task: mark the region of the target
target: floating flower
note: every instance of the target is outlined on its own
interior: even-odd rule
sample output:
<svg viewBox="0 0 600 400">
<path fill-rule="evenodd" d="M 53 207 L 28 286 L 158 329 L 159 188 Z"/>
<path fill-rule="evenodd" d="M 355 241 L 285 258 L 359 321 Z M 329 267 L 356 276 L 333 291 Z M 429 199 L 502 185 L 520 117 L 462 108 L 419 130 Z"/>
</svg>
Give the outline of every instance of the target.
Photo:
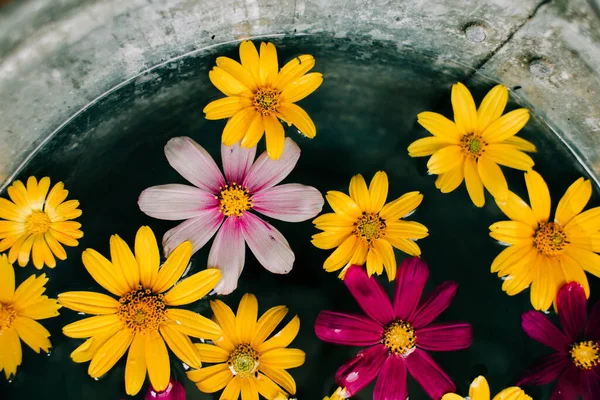
<svg viewBox="0 0 600 400">
<path fill-rule="evenodd" d="M 326 197 L 328 202 L 334 212 L 321 215 L 313 221 L 316 228 L 324 231 L 313 236 L 312 244 L 321 249 L 338 248 L 325 260 L 324 269 L 329 272 L 342 269 L 341 278 L 349 266 L 366 264 L 368 275 L 382 274 L 384 267 L 391 282 L 396 277 L 396 262 L 393 247 L 397 248 L 410 255 L 417 256 L 421 254 L 420 247 L 413 241 L 428 236 L 428 229 L 420 223 L 400 220 L 413 213 L 424 197 L 420 192 L 410 192 L 387 204 L 388 180 L 386 173 L 380 171 L 375 174 L 368 188 L 362 175 L 355 175 L 351 180 L 349 188 L 350 196 L 338 191 L 328 191 Z"/>
<path fill-rule="evenodd" d="M 305 360 L 305 353 L 299 349 L 287 348 L 299 331 L 300 322 L 297 315 L 278 333 L 267 339 L 287 314 L 287 308 L 283 306 L 272 307 L 257 320 L 258 306 L 256 297 L 251 294 L 245 294 L 240 302 L 236 316 L 229 307 L 219 300 L 215 300 L 210 303 L 215 318 L 225 334 L 213 344 L 196 344 L 202 361 L 218 364 L 193 371 L 188 371 L 187 375 L 203 393 L 213 393 L 225 388 L 219 399 L 237 400 L 241 392 L 242 399 L 258 399 L 258 393 L 267 399 L 273 399 L 284 390 L 294 395 L 296 391 L 295 379 L 285 370 L 301 366 Z"/>
<path fill-rule="evenodd" d="M 323 400 L 342 400 L 348 398 L 346 391 L 344 388 L 338 387 L 334 393 L 329 397 L 324 397 Z"/>
<path fill-rule="evenodd" d="M 177 283 L 188 266 L 192 251 L 191 242 L 184 242 L 176 248 L 159 269 L 160 255 L 155 237 L 150 227 L 141 227 L 137 233 L 135 240 L 135 255 L 118 235 L 113 235 L 110 240 L 111 262 L 93 249 L 86 249 L 82 255 L 83 264 L 95 281 L 119 299 L 101 293 L 80 291 L 68 292 L 59 295 L 59 301 L 63 306 L 82 313 L 96 315 L 64 326 L 63 333 L 72 338 L 89 338 L 70 354 L 75 363 L 91 361 L 88 370 L 90 377 L 97 378 L 107 373 L 129 348 L 125 370 L 125 387 L 128 395 L 136 395 L 143 385 L 147 371 L 152 387 L 158 392 L 167 390 L 170 377 L 170 365 L 167 345 L 177 357 L 192 368 L 199 368 L 201 364 L 199 354 L 189 338 L 218 338 L 223 334 L 217 324 L 196 313 L 173 307 L 189 304 L 203 297 L 213 289 L 220 277 L 220 271 L 213 269 L 207 269 L 192 275 Z"/>
<path fill-rule="evenodd" d="M 558 315 L 563 333 L 543 313 L 536 311 L 528 311 L 522 315 L 522 327 L 528 336 L 542 344 L 555 350 L 554 353 L 543 358 L 524 374 L 518 382 L 518 386 L 529 385 L 545 385 L 559 379 L 552 392 L 551 399 L 574 399 L 593 400 L 600 399 L 600 302 L 596 303 L 588 319 L 587 312 L 586 296 L 583 288 L 576 281 L 563 286 L 558 293 L 557 300 Z"/>
<path fill-rule="evenodd" d="M 559 288 L 566 282 L 577 281 L 583 286 L 588 297 L 590 289 L 584 270 L 600 277 L 600 256 L 594 252 L 600 252 L 600 206 L 581 213 L 591 197 L 592 189 L 590 181 L 580 178 L 570 186 L 558 204 L 553 223 L 550 219 L 551 200 L 548 188 L 542 177 L 536 171 L 529 171 L 525 177 L 531 208 L 515 194 L 510 192 L 505 202 L 497 202 L 502 212 L 512 220 L 498 222 L 490 226 L 490 236 L 510 246 L 498 255 L 491 266 L 491 271 L 504 278 L 502 289 L 511 296 L 521 292 L 531 284 L 531 303 L 536 310 L 547 310 L 555 299 Z"/>
<path fill-rule="evenodd" d="M 374 394 L 374 400 L 392 399 L 405 400 L 408 396 L 406 381 L 407 370 L 432 399 L 439 400 L 444 394 L 455 391 L 454 383 L 429 355 L 426 351 L 454 351 L 468 348 L 472 340 L 472 327 L 466 323 L 432 323 L 450 304 L 458 285 L 453 282 L 446 282 L 439 286 L 419 305 L 422 292 L 430 273 L 426 264 L 418 258 L 414 257 L 403 262 L 399 269 L 393 306 L 384 289 L 374 277 L 369 277 L 363 269 L 357 266 L 350 266 L 343 281 L 366 315 L 337 313 L 323 310 L 316 320 L 315 331 L 320 339 L 326 342 L 351 346 L 370 346 L 360 352 L 337 371 L 336 380 L 339 386 L 344 387 L 347 396 L 353 396 L 378 376 Z"/>
<path fill-rule="evenodd" d="M 185 390 L 182 384 L 178 381 L 171 379 L 167 387 L 164 391 L 156 391 L 151 384 L 148 388 L 144 400 L 186 400 Z"/>
<path fill-rule="evenodd" d="M 413 157 L 431 156 L 427 164 L 429 173 L 438 175 L 436 186 L 443 193 L 453 192 L 464 180 L 472 202 L 479 208 L 485 204 L 484 187 L 496 198 L 503 200 L 508 194 L 507 182 L 498 164 L 528 172 L 535 163 L 525 152 L 535 152 L 535 146 L 526 140 L 515 136 L 529 120 L 529 111 L 523 108 L 512 111 L 502 116 L 508 97 L 508 89 L 501 85 L 495 86 L 484 98 L 477 110 L 470 91 L 460 82 L 452 86 L 451 100 L 454 112 L 454 122 L 437 113 L 431 112 L 423 112 L 418 115 L 418 122 L 434 136 L 417 140 L 408 147 L 409 155 Z"/>
<path fill-rule="evenodd" d="M 27 187 L 20 181 L 15 181 L 6 189 L 12 202 L 0 197 L 0 224 L 0 252 L 10 249 L 8 257 L 10 263 L 17 261 L 19 265 L 23 267 L 27 265 L 32 254 L 34 266 L 39 270 L 45 265 L 53 269 L 56 265 L 55 257 L 61 260 L 65 260 L 67 255 L 62 245 L 73 247 L 79 245 L 77 240 L 84 236 L 80 229 L 81 224 L 71 220 L 79 217 L 82 213 L 77 200 L 65 201 L 68 195 L 62 182 L 58 182 L 50 191 L 50 178 L 44 177 L 38 183 L 35 177 L 29 177 L 27 181 Z"/>
<path fill-rule="evenodd" d="M 445 394 L 442 398 L 442 400 L 462 400 L 466 399 L 473 400 L 490 400 L 490 389 L 486 380 L 483 376 L 479 376 L 474 380 L 470 386 L 469 397 L 465 398 L 456 394 L 451 393 Z M 494 397 L 493 400 L 532 400 L 532 398 L 526 394 L 523 390 L 518 387 L 510 387 L 503 390 Z"/>
<path fill-rule="evenodd" d="M 314 123 L 305 111 L 294 103 L 306 97 L 317 89 L 323 81 L 323 74 L 314 72 L 306 74 L 316 64 L 312 55 L 301 55 L 290 61 L 280 71 L 275 46 L 271 43 L 260 43 L 260 55 L 252 42 L 246 40 L 240 44 L 240 63 L 227 57 L 217 57 L 216 66 L 209 73 L 209 78 L 216 88 L 228 97 L 211 102 L 203 110 L 209 120 L 230 118 L 222 132 L 222 141 L 227 147 L 239 142 L 243 148 L 255 147 L 266 131 L 266 145 L 269 158 L 278 159 L 284 150 L 284 129 L 278 119 L 284 120 L 290 127 L 293 123 L 302 134 L 309 138 L 315 137 L 316 131 Z"/>
<path fill-rule="evenodd" d="M 22 353 L 21 340 L 37 353 L 41 350 L 48 352 L 51 347 L 50 334 L 37 320 L 50 318 L 59 315 L 58 311 L 61 307 L 56 300 L 43 295 L 48 278 L 43 274 L 38 277 L 31 275 L 15 289 L 15 275 L 13 267 L 4 253 L 0 258 L 0 371 L 4 370 L 6 379 L 15 374 L 22 361 Z"/>
<path fill-rule="evenodd" d="M 178 137 L 170 140 L 165 147 L 165 152 L 171 166 L 196 187 L 178 184 L 155 186 L 143 191 L 139 199 L 140 210 L 155 218 L 170 220 L 187 220 L 165 234 L 163 240 L 164 251 L 168 254 L 183 241 L 188 240 L 193 243 L 193 253 L 202 248 L 218 230 L 208 257 L 208 267 L 219 268 L 223 276 L 216 290 L 219 294 L 229 294 L 235 289 L 245 261 L 245 242 L 263 267 L 271 272 L 281 274 L 288 273 L 292 268 L 295 256 L 287 241 L 277 229 L 254 214 L 260 213 L 272 218 L 289 222 L 299 222 L 312 218 L 321 211 L 324 201 L 319 191 L 315 188 L 298 184 L 286 184 L 275 186 L 293 170 L 300 156 L 300 149 L 290 138 L 286 139 L 285 149 L 280 159 L 272 161 L 265 152 L 254 161 L 256 148 L 245 149 L 237 145 L 220 147 L 225 179 L 213 159 L 204 149 L 190 138 Z"/>
</svg>

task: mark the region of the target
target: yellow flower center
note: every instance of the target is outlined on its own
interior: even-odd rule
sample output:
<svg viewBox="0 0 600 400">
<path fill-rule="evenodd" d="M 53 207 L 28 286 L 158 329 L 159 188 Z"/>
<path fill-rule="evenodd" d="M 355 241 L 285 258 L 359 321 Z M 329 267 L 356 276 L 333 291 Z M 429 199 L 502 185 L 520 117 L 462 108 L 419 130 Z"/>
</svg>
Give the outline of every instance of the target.
<svg viewBox="0 0 600 400">
<path fill-rule="evenodd" d="M 533 237 L 534 244 L 538 251 L 540 253 L 547 256 L 555 256 L 560 254 L 569 243 L 566 235 L 558 224 L 553 222 L 540 224 Z"/>
<path fill-rule="evenodd" d="M 575 365 L 581 369 L 588 370 L 597 366 L 600 362 L 600 353 L 599 348 L 597 343 L 593 341 L 585 341 L 572 344 L 570 350 L 570 355 L 572 360 Z"/>
<path fill-rule="evenodd" d="M 234 348 L 234 350 L 230 353 L 230 357 L 228 363 L 233 374 L 242 377 L 250 376 L 255 373 L 259 365 L 259 357 L 257 352 L 252 348 L 250 344 L 240 344 Z"/>
<path fill-rule="evenodd" d="M 376 213 L 369 213 L 363 212 L 361 216 L 354 224 L 353 234 L 365 240 L 370 244 L 374 240 L 376 240 L 383 236 L 386 225 L 385 221 Z"/>
<path fill-rule="evenodd" d="M 46 233 L 50 228 L 51 220 L 45 212 L 41 211 L 33 211 L 33 213 L 27 217 L 25 222 L 25 226 L 27 233 L 32 234 Z"/>
<path fill-rule="evenodd" d="M 138 288 L 126 294 L 120 298 L 120 306 L 117 314 L 127 327 L 136 333 L 141 333 L 147 330 L 157 330 L 162 322 L 166 319 L 165 313 L 166 309 L 162 294 L 155 294 L 149 289 L 145 289 L 139 284 Z"/>
<path fill-rule="evenodd" d="M 415 349 L 416 337 L 415 331 L 411 324 L 402 320 L 396 320 L 384 327 L 384 333 L 382 341 L 385 346 L 393 353 L 403 356 L 407 356 Z"/>
<path fill-rule="evenodd" d="M 8 329 L 11 328 L 13 322 L 17 316 L 17 313 L 12 305 L 0 303 L 0 333 L 4 328 Z"/>
<path fill-rule="evenodd" d="M 279 99 L 280 93 L 275 89 L 270 88 L 266 87 L 260 87 L 255 94 L 253 99 L 253 103 L 257 111 L 259 112 L 264 116 L 266 116 L 276 112 L 279 106 Z"/>
<path fill-rule="evenodd" d="M 461 147 L 464 154 L 471 157 L 476 159 L 480 157 L 483 153 L 488 144 L 483 139 L 480 135 L 472 134 L 466 134 L 461 139 Z"/>
<path fill-rule="evenodd" d="M 219 200 L 220 204 L 219 211 L 226 216 L 235 216 L 239 217 L 246 211 L 252 208 L 252 200 L 250 199 L 250 195 L 246 187 L 239 185 L 234 182 L 232 185 L 225 185 L 224 189 L 220 187 L 221 193 L 214 197 Z"/>
</svg>

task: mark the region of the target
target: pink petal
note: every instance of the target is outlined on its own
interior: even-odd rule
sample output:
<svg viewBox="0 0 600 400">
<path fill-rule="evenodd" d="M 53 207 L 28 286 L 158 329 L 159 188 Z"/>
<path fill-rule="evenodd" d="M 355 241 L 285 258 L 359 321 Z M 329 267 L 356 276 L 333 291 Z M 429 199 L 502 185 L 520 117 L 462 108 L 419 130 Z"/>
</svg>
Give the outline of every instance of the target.
<svg viewBox="0 0 600 400">
<path fill-rule="evenodd" d="M 581 384 L 581 378 L 579 370 L 576 368 L 570 368 L 561 375 L 552 392 L 549 400 L 571 400 L 578 399 L 582 389 Z M 593 400 L 597 400 L 597 398 L 593 398 Z"/>
<path fill-rule="evenodd" d="M 389 299 L 387 294 L 375 277 L 369 277 L 364 269 L 358 266 L 354 265 L 347 270 L 344 281 L 350 292 L 364 312 L 370 317 L 384 326 L 395 320 L 394 313 Z"/>
<path fill-rule="evenodd" d="M 427 265 L 418 257 L 411 257 L 402 262 L 398 269 L 396 280 L 396 287 L 394 301 L 394 311 L 397 318 L 407 321 L 418 306 L 421 295 L 428 278 L 429 272 Z"/>
<path fill-rule="evenodd" d="M 472 344 L 472 328 L 470 324 L 466 323 L 437 323 L 416 330 L 416 343 L 419 348 L 431 351 L 453 351 L 466 349 Z"/>
<path fill-rule="evenodd" d="M 141 193 L 138 202 L 141 211 L 154 218 L 165 220 L 181 220 L 195 217 L 201 215 L 202 211 L 211 208 L 217 207 L 219 203 L 217 199 L 210 193 L 192 186 L 177 184 L 168 184 L 166 185 L 154 186 L 146 189 Z"/>
<path fill-rule="evenodd" d="M 245 244 L 238 219 L 235 217 L 228 217 L 217 234 L 210 250 L 207 264 L 209 268 L 218 268 L 221 272 L 221 278 L 214 290 L 219 294 L 224 295 L 229 294 L 237 288 L 238 279 L 241 274 L 245 260 Z"/>
<path fill-rule="evenodd" d="M 165 390 L 160 392 L 155 391 L 151 384 L 149 386 L 145 396 L 143 400 L 186 400 L 186 396 L 184 387 L 180 382 L 175 380 L 171 378 L 170 382 Z"/>
<path fill-rule="evenodd" d="M 545 315 L 537 311 L 531 310 L 522 314 L 522 328 L 529 337 L 541 343 L 558 351 L 567 351 L 570 341 Z"/>
<path fill-rule="evenodd" d="M 586 371 L 582 372 L 581 376 L 582 380 L 583 390 L 583 400 L 596 400 L 600 399 L 600 376 L 597 374 L 598 370 L 597 366 L 594 370 Z"/>
<path fill-rule="evenodd" d="M 253 208 L 256 211 L 269 217 L 288 222 L 300 222 L 314 217 L 321 212 L 324 202 L 324 198 L 316 188 L 299 184 L 284 184 L 264 190 L 252 196 Z"/>
<path fill-rule="evenodd" d="M 221 145 L 221 151 L 222 163 L 226 178 L 230 184 L 235 183 L 241 184 L 244 180 L 248 171 L 252 165 L 256 154 L 256 147 L 248 148 L 250 149 L 243 148 L 237 143 L 231 146 Z"/>
<path fill-rule="evenodd" d="M 600 300 L 593 307 L 589 316 L 585 332 L 585 337 L 590 339 L 600 341 Z"/>
<path fill-rule="evenodd" d="M 559 318 L 565 334 L 573 342 L 582 340 L 586 324 L 587 312 L 587 302 L 585 293 L 583 288 L 578 282 L 571 282 L 563 286 L 559 291 L 556 299 Z"/>
<path fill-rule="evenodd" d="M 426 298 L 414 314 L 410 321 L 414 328 L 420 328 L 428 325 L 432 322 L 444 311 L 448 308 L 456 293 L 458 285 L 456 282 L 447 281 L 436 287 Z"/>
<path fill-rule="evenodd" d="M 223 214 L 216 209 L 204 210 L 198 216 L 187 220 L 166 232 L 163 238 L 163 247 L 164 251 L 167 256 L 180 244 L 185 241 L 191 241 L 193 245 L 193 251 L 194 253 L 204 246 L 216 232 L 224 218 Z"/>
<path fill-rule="evenodd" d="M 406 368 L 403 358 L 393 355 L 388 357 L 383 366 L 375 386 L 373 398 L 375 400 L 406 400 L 408 396 L 408 392 L 406 384 L 406 377 L 407 375 Z"/>
<path fill-rule="evenodd" d="M 369 384 L 379 373 L 382 366 L 388 355 L 388 348 L 381 344 L 380 344 L 361 350 L 357 355 L 339 368 L 336 374 L 336 383 L 341 387 L 345 387 L 348 395 L 353 396 Z"/>
<path fill-rule="evenodd" d="M 568 368 L 573 365 L 568 354 L 569 353 L 553 353 L 540 359 L 531 367 L 525 371 L 516 384 L 520 386 L 525 385 L 544 385 L 554 381 Z"/>
<path fill-rule="evenodd" d="M 431 398 L 435 400 L 438 400 L 445 394 L 450 392 L 455 393 L 455 386 L 453 382 L 450 378 L 425 351 L 417 349 L 405 358 L 405 363 L 411 375 Z"/>
<path fill-rule="evenodd" d="M 295 257 L 293 252 L 284 236 L 274 227 L 251 213 L 245 212 L 240 219 L 243 236 L 249 247 L 261 265 L 269 271 L 278 274 L 286 274 L 290 272 L 293 266 Z"/>
<path fill-rule="evenodd" d="M 188 137 L 176 137 L 169 140 L 165 147 L 165 154 L 171 166 L 182 176 L 191 183 L 199 188 L 215 193 L 219 193 L 219 187 L 223 187 L 225 183 L 224 179 L 219 169 L 213 159 L 207 151 L 192 139 Z"/>
<path fill-rule="evenodd" d="M 337 313 L 329 311 L 321 311 L 317 318 L 315 325 L 315 332 L 318 338 L 325 342 L 353 346 L 370 346 L 381 342 L 383 334 L 383 327 L 378 324 L 374 321 L 362 315 L 356 315 Z"/>
<path fill-rule="evenodd" d="M 292 139 L 286 138 L 283 152 L 280 158 L 276 160 L 269 159 L 267 152 L 263 152 L 257 159 L 250 169 L 243 183 L 252 194 L 269 188 L 274 186 L 283 180 L 294 168 L 300 156 L 300 149 Z"/>
</svg>

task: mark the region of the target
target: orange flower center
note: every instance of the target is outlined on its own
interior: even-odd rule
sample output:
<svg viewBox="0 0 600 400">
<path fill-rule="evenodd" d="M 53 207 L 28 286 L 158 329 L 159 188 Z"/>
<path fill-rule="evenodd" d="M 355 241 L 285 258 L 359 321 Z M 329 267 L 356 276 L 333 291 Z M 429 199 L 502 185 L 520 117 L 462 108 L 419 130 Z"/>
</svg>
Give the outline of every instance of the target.
<svg viewBox="0 0 600 400">
<path fill-rule="evenodd" d="M 485 150 L 485 148 L 489 144 L 483 140 L 482 136 L 473 133 L 462 136 L 460 143 L 463 153 L 467 156 L 477 159 L 482 155 Z"/>
<path fill-rule="evenodd" d="M 233 349 L 228 360 L 229 368 L 234 375 L 241 377 L 245 377 L 250 376 L 255 373 L 259 365 L 259 354 L 252 348 L 250 344 L 240 344 Z"/>
<path fill-rule="evenodd" d="M 0 334 L 4 328 L 8 329 L 11 328 L 13 322 L 17 316 L 17 313 L 12 305 L 0 303 Z"/>
<path fill-rule="evenodd" d="M 266 87 L 260 87 L 255 94 L 253 100 L 253 104 L 258 112 L 260 112 L 263 116 L 267 116 L 277 111 L 279 104 L 279 99 L 280 93 L 275 89 L 270 88 Z"/>
<path fill-rule="evenodd" d="M 407 356 L 415 349 L 416 337 L 415 331 L 411 324 L 402 320 L 396 320 L 384 327 L 384 333 L 382 343 L 393 353 L 403 356 Z"/>
<path fill-rule="evenodd" d="M 534 244 L 538 251 L 540 253 L 547 256 L 555 256 L 560 254 L 569 243 L 566 235 L 561 228 L 559 224 L 552 222 L 540 224 L 533 237 Z"/>
<path fill-rule="evenodd" d="M 235 216 L 239 217 L 246 211 L 252 208 L 252 200 L 250 199 L 250 195 L 246 187 L 239 185 L 234 182 L 232 185 L 225 185 L 224 189 L 220 187 L 221 193 L 214 197 L 219 200 L 220 204 L 219 211 L 226 216 Z"/>
<path fill-rule="evenodd" d="M 166 306 L 163 300 L 163 295 L 154 293 L 149 289 L 145 289 L 139 284 L 138 288 L 126 294 L 120 298 L 120 306 L 117 314 L 127 327 L 135 333 L 141 333 L 147 330 L 157 330 L 161 324 L 165 319 Z"/>
<path fill-rule="evenodd" d="M 372 241 L 380 238 L 384 234 L 384 230 L 386 226 L 385 221 L 379 217 L 378 213 L 369 213 L 363 212 L 361 216 L 354 224 L 353 234 L 367 241 L 370 245 Z"/>
<path fill-rule="evenodd" d="M 585 341 L 572 344 L 570 348 L 570 355 L 572 360 L 575 365 L 581 369 L 586 370 L 592 369 L 597 366 L 600 362 L 600 351 L 597 343 L 593 341 Z"/>
<path fill-rule="evenodd" d="M 33 211 L 31 215 L 28 216 L 25 222 L 25 228 L 28 234 L 35 234 L 46 233 L 50 228 L 51 220 L 45 212 L 41 211 Z"/>
</svg>

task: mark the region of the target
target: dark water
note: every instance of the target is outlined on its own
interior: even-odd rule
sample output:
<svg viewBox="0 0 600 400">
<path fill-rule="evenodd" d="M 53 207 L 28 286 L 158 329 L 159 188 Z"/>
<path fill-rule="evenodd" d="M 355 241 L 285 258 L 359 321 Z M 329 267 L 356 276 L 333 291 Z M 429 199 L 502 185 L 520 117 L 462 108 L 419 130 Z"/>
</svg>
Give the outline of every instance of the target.
<svg viewBox="0 0 600 400">
<path fill-rule="evenodd" d="M 316 70 L 325 74 L 323 87 L 301 103 L 317 124 L 317 138 L 311 141 L 288 131 L 303 149 L 299 163 L 286 181 L 316 186 L 322 192 L 333 189 L 346 191 L 352 174 L 363 173 L 368 181 L 377 170 L 386 170 L 390 180 L 389 200 L 416 189 L 425 194 L 423 204 L 410 219 L 424 223 L 430 230 L 430 237 L 418 241 L 431 272 L 426 292 L 446 280 L 456 280 L 460 286 L 452 306 L 441 316 L 440 321 L 469 321 L 474 327 L 474 342 L 469 350 L 450 353 L 430 353 L 457 383 L 458 392 L 466 396 L 471 379 L 484 373 L 494 392 L 513 384 L 518 374 L 547 349 L 526 337 L 520 327 L 520 314 L 530 308 L 528 291 L 512 298 L 501 292 L 501 281 L 488 271 L 492 261 L 503 248 L 488 236 L 488 225 L 505 218 L 488 195 L 484 209 L 474 208 L 463 185 L 452 194 L 442 195 L 434 186 L 435 177 L 426 174 L 426 158 L 410 159 L 405 148 L 414 140 L 427 134 L 416 122 L 417 112 L 431 110 L 450 116 L 450 86 L 460 80 L 471 88 L 478 103 L 493 84 L 464 67 L 391 44 L 359 38 L 298 37 L 275 40 L 281 64 L 302 53 L 313 54 L 317 60 Z M 219 160 L 220 133 L 226 121 L 206 121 L 201 111 L 208 102 L 222 96 L 210 83 L 207 74 L 218 54 L 237 58 L 237 44 L 220 46 L 168 62 L 112 91 L 69 122 L 39 151 L 20 174 L 20 180 L 32 175 L 64 181 L 71 197 L 81 201 L 84 237 L 78 248 L 68 250 L 68 259 L 54 270 L 44 269 L 50 278 L 47 294 L 53 297 L 65 290 L 102 290 L 87 273 L 80 260 L 81 251 L 91 247 L 108 256 L 110 234 L 118 233 L 131 245 L 138 227 L 149 224 L 159 238 L 176 223 L 152 219 L 140 212 L 136 204 L 139 193 L 148 186 L 185 181 L 169 166 L 162 151 L 171 136 L 191 136 Z M 294 225 L 277 221 L 273 223 L 286 236 L 297 256 L 293 271 L 287 276 L 272 275 L 259 266 L 250 252 L 237 291 L 222 299 L 235 309 L 242 294 L 250 291 L 258 296 L 260 313 L 282 303 L 301 318 L 301 332 L 292 345 L 307 352 L 306 365 L 291 371 L 297 383 L 299 400 L 319 400 L 333 391 L 335 370 L 359 349 L 320 343 L 312 327 L 319 310 L 359 311 L 337 274 L 324 273 L 321 265 L 330 252 L 315 249 L 308 240 L 315 231 L 310 221 Z M 124 359 L 98 382 L 87 376 L 87 364 L 74 364 L 68 354 L 82 342 L 62 336 L 61 327 L 82 317 L 64 308 L 58 318 L 44 321 L 54 346 L 50 357 L 24 348 L 23 362 L 11 384 L 0 378 L 0 399 L 114 400 L 124 397 Z M 585 172 L 545 125 L 534 116 L 520 135 L 537 144 L 536 166 L 550 186 L 554 207 L 568 186 Z M 217 399 L 219 395 L 202 394 L 185 377 L 179 362 L 172 361 L 172 373 L 185 383 L 188 399 Z M 525 183 L 521 172 L 505 169 L 510 188 L 526 199 Z M 193 257 L 192 272 L 205 268 L 210 243 Z M 427 399 L 418 385 L 409 378 L 410 399 Z M 549 387 L 527 389 L 534 399 L 548 398 Z M 16 269 L 18 283 L 36 270 L 30 266 Z M 198 302 L 191 308 L 210 317 L 207 302 Z M 597 300 L 600 288 L 597 279 L 590 277 L 593 301 Z M 358 400 L 372 399 L 372 385 L 354 398 Z M 599 205 L 597 191 L 590 204 Z M 397 251 L 398 263 L 406 256 Z M 519 107 L 512 102 L 507 109 Z"/>
</svg>

